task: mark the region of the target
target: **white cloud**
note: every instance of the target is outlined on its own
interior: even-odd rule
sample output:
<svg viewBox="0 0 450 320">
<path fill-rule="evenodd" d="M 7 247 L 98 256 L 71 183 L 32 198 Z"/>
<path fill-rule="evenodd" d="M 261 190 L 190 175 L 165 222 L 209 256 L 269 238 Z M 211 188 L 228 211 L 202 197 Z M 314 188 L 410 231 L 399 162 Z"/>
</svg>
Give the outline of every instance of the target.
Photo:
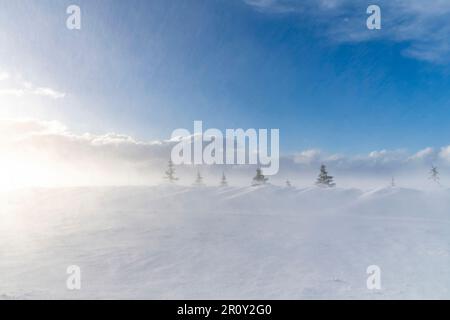
<svg viewBox="0 0 450 320">
<path fill-rule="evenodd" d="M 138 141 L 127 135 L 111 133 L 100 135 L 88 133 L 76 134 L 69 131 L 63 124 L 53 121 L 41 121 L 30 119 L 19 120 L 13 119 L 0 120 L 0 172 L 3 179 L 0 183 L 0 188 L 6 183 L 16 186 L 41 185 L 49 186 L 60 185 L 115 185 L 148 184 L 160 180 L 163 174 L 165 165 L 170 154 L 171 142 L 146 142 Z"/>
<path fill-rule="evenodd" d="M 294 155 L 294 161 L 295 163 L 307 165 L 320 162 L 321 157 L 321 153 L 320 150 L 312 149 L 308 150 L 306 150 L 301 152 Z"/>
<path fill-rule="evenodd" d="M 410 160 L 415 161 L 413 160 L 418 160 L 433 161 L 435 158 L 436 160 L 436 152 L 433 148 L 429 147 L 419 151 L 415 154 L 410 157 Z"/>
<path fill-rule="evenodd" d="M 64 98 L 66 94 L 61 92 L 59 92 L 53 89 L 49 88 L 42 87 L 38 87 L 31 91 L 33 95 L 43 96 L 51 98 L 56 99 Z"/>
<path fill-rule="evenodd" d="M 15 177 L 13 172 L 22 172 L 24 179 L 38 172 L 40 178 L 34 182 L 50 183 L 55 178 L 60 184 L 79 185 L 120 185 L 157 183 L 161 181 L 172 147 L 177 141 L 166 140 L 158 141 L 141 141 L 128 135 L 118 133 L 96 134 L 88 133 L 76 134 L 70 131 L 61 123 L 54 121 L 40 121 L 32 119 L 0 120 L 0 175 Z M 410 153 L 403 150 L 376 150 L 363 155 L 336 155 L 313 149 L 301 151 L 290 156 L 285 156 L 280 159 L 280 174 L 269 178 L 276 183 L 278 179 L 282 185 L 287 177 L 298 185 L 310 185 L 317 175 L 319 166 L 323 163 L 329 168 L 331 174 L 336 176 L 340 185 L 355 186 L 376 186 L 379 181 L 388 183 L 391 176 L 397 176 L 399 184 L 402 180 L 401 176 L 421 176 L 420 181 L 425 181 L 431 165 L 437 165 L 442 173 L 450 175 L 450 145 L 440 149 L 426 148 L 417 152 Z M 215 183 L 219 180 L 222 170 L 226 170 L 231 181 L 240 184 L 249 182 L 254 174 L 255 166 L 206 166 L 201 168 L 206 178 Z M 190 166 L 176 167 L 182 183 L 190 184 L 197 169 Z"/>
<path fill-rule="evenodd" d="M 43 88 L 39 87 L 35 88 L 29 88 L 24 87 L 20 88 L 4 88 L 0 89 L 0 96 L 9 96 L 22 97 L 30 95 L 33 96 L 37 96 L 46 97 L 54 99 L 58 99 L 63 98 L 67 95 L 65 93 L 56 91 L 56 90 L 49 88 Z"/>
<path fill-rule="evenodd" d="M 48 156 L 54 157 L 59 159 L 64 155 L 68 161 L 75 161 L 80 157 L 84 159 L 91 159 L 95 162 L 98 159 L 107 159 L 112 162 L 119 161 L 129 162 L 133 163 L 151 161 L 157 158 L 163 158 L 164 151 L 168 151 L 168 142 L 165 150 L 162 150 L 163 143 L 158 141 L 152 142 L 140 142 L 127 135 L 112 133 L 101 135 L 97 135 L 89 133 L 79 134 L 72 133 L 61 123 L 54 121 L 42 121 L 30 119 L 20 120 L 4 120 L 0 121 L 0 140 L 14 146 L 15 150 L 44 153 Z"/>
<path fill-rule="evenodd" d="M 397 161 L 402 161 L 407 159 L 408 157 L 407 153 L 403 150 L 393 150 L 393 151 L 382 149 L 384 150 L 379 150 L 373 151 L 369 153 L 368 158 L 369 159 L 374 162 L 379 163 L 385 163 Z"/>
<path fill-rule="evenodd" d="M 64 93 L 49 87 L 45 87 L 37 86 L 27 81 L 22 80 L 21 76 L 11 77 L 9 73 L 5 72 L 0 72 L 0 96 L 11 96 L 15 97 L 20 98 L 27 96 L 36 96 L 45 97 L 53 99 L 59 99 L 63 98 L 67 95 Z"/>
<path fill-rule="evenodd" d="M 337 42 L 354 42 L 367 41 L 375 39 L 387 39 L 392 41 L 405 43 L 406 47 L 403 53 L 410 57 L 435 63 L 450 63 L 450 46 L 448 42 L 450 35 L 450 25 L 448 21 L 450 17 L 450 1 L 444 0 L 429 0 L 425 2 L 421 0 L 380 0 L 375 3 L 381 7 L 382 13 L 382 30 L 378 31 L 367 30 L 365 23 L 367 16 L 365 11 L 368 5 L 375 4 L 371 1 L 335 0 L 306 0 L 302 1 L 286 0 L 244 0 L 244 2 L 258 10 L 269 13 L 295 12 L 305 17 L 309 17 L 317 23 L 318 31 L 324 34 L 330 39 Z"/>
<path fill-rule="evenodd" d="M 19 139 L 32 135 L 53 134 L 65 134 L 67 131 L 66 127 L 60 123 L 56 121 L 41 121 L 33 119 L 0 119 L 0 141 L 7 142 L 15 142 Z"/>
<path fill-rule="evenodd" d="M 403 172 L 414 172 L 419 171 L 426 172 L 431 165 L 437 165 L 450 172 L 450 146 L 442 148 L 440 152 L 430 147 L 424 149 L 414 153 L 410 153 L 405 150 L 375 150 L 362 155 L 343 155 L 329 154 L 315 149 L 302 151 L 292 156 L 288 156 L 281 168 L 292 172 L 299 171 L 306 173 L 312 171 L 314 172 L 321 164 L 325 164 L 334 170 L 346 175 L 350 175 L 359 174 L 372 176 L 383 175 L 393 175 Z"/>
<path fill-rule="evenodd" d="M 447 146 L 442 148 L 439 154 L 439 157 L 444 160 L 450 164 L 450 146 Z"/>
</svg>

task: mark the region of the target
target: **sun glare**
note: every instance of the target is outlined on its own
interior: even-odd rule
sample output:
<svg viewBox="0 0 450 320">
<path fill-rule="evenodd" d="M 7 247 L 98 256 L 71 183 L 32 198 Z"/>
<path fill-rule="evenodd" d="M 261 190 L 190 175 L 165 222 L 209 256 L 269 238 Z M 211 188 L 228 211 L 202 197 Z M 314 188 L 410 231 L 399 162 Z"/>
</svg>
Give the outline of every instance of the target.
<svg viewBox="0 0 450 320">
<path fill-rule="evenodd" d="M 36 162 L 33 162 L 33 159 L 25 159 L 18 157 L 12 157 L 10 156 L 5 159 L 0 160 L 0 175 L 2 178 L 0 181 L 0 190 L 9 190 L 27 187 L 46 186 L 54 185 L 56 182 L 56 177 L 52 173 L 49 165 Z"/>
</svg>

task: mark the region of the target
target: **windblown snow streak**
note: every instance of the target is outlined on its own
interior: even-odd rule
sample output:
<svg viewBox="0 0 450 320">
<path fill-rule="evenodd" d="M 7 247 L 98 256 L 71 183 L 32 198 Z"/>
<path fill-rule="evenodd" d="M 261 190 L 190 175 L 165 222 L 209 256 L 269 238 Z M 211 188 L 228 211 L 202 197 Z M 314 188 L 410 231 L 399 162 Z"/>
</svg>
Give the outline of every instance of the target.
<svg viewBox="0 0 450 320">
<path fill-rule="evenodd" d="M 283 188 L 271 186 L 235 188 L 187 187 L 163 185 L 154 187 L 78 188 L 56 189 L 31 189 L 1 194 L 0 202 L 0 298 L 34 299 L 39 298 L 127 298 L 162 299 L 227 298 L 240 299 L 287 298 L 345 298 L 381 299 L 394 298 L 450 298 L 450 276 L 450 190 L 424 192 L 410 189 L 386 188 L 365 192 L 355 189 Z M 77 264 L 82 270 L 82 287 L 80 291 L 69 291 L 66 287 L 66 267 Z M 382 290 L 369 291 L 366 286 L 366 267 L 377 264 L 381 269 Z"/>
</svg>

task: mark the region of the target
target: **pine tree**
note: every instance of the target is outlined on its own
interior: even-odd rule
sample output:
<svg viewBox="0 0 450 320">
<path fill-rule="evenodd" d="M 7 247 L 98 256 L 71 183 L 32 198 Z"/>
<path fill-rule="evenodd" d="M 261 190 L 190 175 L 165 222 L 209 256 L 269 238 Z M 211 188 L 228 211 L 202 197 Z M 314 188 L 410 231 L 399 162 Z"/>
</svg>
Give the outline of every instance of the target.
<svg viewBox="0 0 450 320">
<path fill-rule="evenodd" d="M 261 168 L 257 168 L 256 172 L 256 176 L 253 179 L 253 185 L 260 185 L 265 184 L 268 180 L 262 173 L 262 172 Z"/>
<path fill-rule="evenodd" d="M 290 188 L 291 186 L 292 188 L 292 185 L 290 181 L 288 180 L 286 180 L 286 187 Z"/>
<path fill-rule="evenodd" d="M 203 180 L 203 176 L 202 178 L 200 171 L 197 171 L 197 175 L 196 179 L 194 183 L 195 186 L 204 186 Z"/>
<path fill-rule="evenodd" d="M 430 171 L 430 175 L 429 179 L 430 179 L 435 183 L 439 185 L 440 185 L 440 179 L 439 172 L 436 166 L 433 165 Z"/>
<path fill-rule="evenodd" d="M 333 177 L 328 175 L 328 173 L 325 165 L 321 165 L 320 172 L 320 173 L 316 182 L 316 185 L 320 187 L 333 187 L 336 185 L 333 181 Z"/>
<path fill-rule="evenodd" d="M 223 171 L 221 182 L 220 185 L 220 186 L 224 187 L 228 186 L 228 183 L 225 175 Z"/>
<path fill-rule="evenodd" d="M 170 161 L 169 159 L 168 164 L 168 168 L 165 172 L 165 180 L 166 178 L 169 182 L 173 183 L 179 179 L 176 177 L 175 176 L 175 172 L 174 165 L 171 159 Z"/>
<path fill-rule="evenodd" d="M 396 184 L 395 177 L 392 177 L 391 182 L 391 187 L 394 187 L 392 188 L 396 187 Z"/>
</svg>

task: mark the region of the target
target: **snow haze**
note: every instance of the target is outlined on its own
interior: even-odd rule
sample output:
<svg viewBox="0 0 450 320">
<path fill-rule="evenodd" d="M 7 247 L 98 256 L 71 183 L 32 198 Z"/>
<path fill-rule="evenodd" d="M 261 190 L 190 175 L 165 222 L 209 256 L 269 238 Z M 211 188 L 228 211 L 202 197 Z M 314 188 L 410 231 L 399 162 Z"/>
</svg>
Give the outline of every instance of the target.
<svg viewBox="0 0 450 320">
<path fill-rule="evenodd" d="M 188 187 L 166 184 L 152 187 L 97 187 L 48 189 L 34 188 L 1 194 L 0 237 L 0 299 L 62 298 L 67 299 L 95 298 L 184 299 L 383 299 L 448 298 L 450 276 L 449 225 L 450 191 L 445 189 L 428 192 L 411 189 L 391 187 L 362 191 L 358 189 L 287 188 L 268 185 L 257 187 Z M 66 287 L 66 268 L 72 264 L 81 268 L 81 290 L 69 291 Z M 381 290 L 368 290 L 366 268 L 371 265 L 379 266 L 381 273 Z"/>
</svg>

